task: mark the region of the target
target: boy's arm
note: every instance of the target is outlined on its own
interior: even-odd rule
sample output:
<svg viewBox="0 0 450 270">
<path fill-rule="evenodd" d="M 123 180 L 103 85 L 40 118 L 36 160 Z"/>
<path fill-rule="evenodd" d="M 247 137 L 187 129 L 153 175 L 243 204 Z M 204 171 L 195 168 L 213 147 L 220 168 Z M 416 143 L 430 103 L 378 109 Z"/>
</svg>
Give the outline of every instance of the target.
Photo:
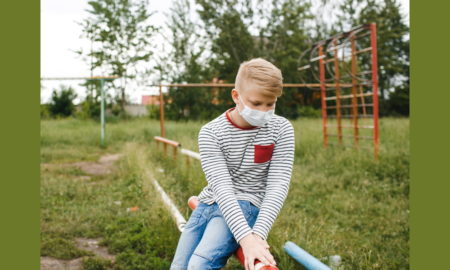
<svg viewBox="0 0 450 270">
<path fill-rule="evenodd" d="M 270 164 L 267 180 L 266 192 L 256 221 L 252 231 L 266 241 L 270 230 L 287 196 L 290 182 L 292 169 L 294 160 L 295 148 L 294 130 L 291 123 L 287 120 L 283 125 L 278 136 Z"/>
<path fill-rule="evenodd" d="M 203 126 L 199 133 L 198 142 L 202 168 L 205 174 L 206 179 L 213 191 L 218 205 L 227 224 L 234 236 L 237 242 L 238 242 L 244 237 L 252 232 L 238 203 L 233 190 L 232 180 L 222 151 L 221 150 L 217 139 L 214 133 L 210 129 Z"/>
</svg>

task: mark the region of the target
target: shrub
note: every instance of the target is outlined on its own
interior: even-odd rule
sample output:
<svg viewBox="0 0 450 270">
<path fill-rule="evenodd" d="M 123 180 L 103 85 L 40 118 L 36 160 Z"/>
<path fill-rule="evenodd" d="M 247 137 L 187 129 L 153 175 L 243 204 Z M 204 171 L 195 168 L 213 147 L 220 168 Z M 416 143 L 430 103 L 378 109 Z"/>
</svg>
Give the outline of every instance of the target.
<svg viewBox="0 0 450 270">
<path fill-rule="evenodd" d="M 55 117 L 67 117 L 73 115 L 75 108 L 73 101 L 77 96 L 73 88 L 69 86 L 61 85 L 60 90 L 54 89 L 52 95 L 51 102 L 49 105 L 49 110 L 51 115 Z"/>
</svg>

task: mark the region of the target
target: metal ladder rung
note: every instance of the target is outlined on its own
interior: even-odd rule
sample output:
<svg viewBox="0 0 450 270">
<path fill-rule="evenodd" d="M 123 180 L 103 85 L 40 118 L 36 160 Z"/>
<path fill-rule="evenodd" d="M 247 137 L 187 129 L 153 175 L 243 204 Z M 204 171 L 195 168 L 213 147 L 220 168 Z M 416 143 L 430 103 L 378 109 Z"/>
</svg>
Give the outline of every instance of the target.
<svg viewBox="0 0 450 270">
<path fill-rule="evenodd" d="M 364 139 L 371 140 L 374 138 L 371 136 L 361 136 L 345 135 L 341 135 L 341 137 L 346 138 L 355 138 L 355 137 L 359 139 Z M 327 134 L 327 136 L 338 137 L 340 136 L 337 134 Z"/>
<path fill-rule="evenodd" d="M 373 118 L 373 115 L 369 114 L 363 115 L 365 114 L 358 114 L 358 118 Z M 350 119 L 355 117 L 352 115 L 341 115 L 341 118 L 345 118 Z M 327 115 L 327 118 L 332 118 L 336 119 L 338 117 L 335 115 Z"/>
<path fill-rule="evenodd" d="M 371 129 L 375 127 L 370 125 L 369 126 L 363 125 L 353 126 L 355 125 L 353 125 L 341 125 L 342 128 L 364 128 Z M 335 125 L 326 125 L 326 127 L 333 127 L 337 128 L 339 126 Z"/>
<path fill-rule="evenodd" d="M 356 107 L 362 107 L 369 106 L 373 106 L 373 104 L 371 103 L 367 103 L 369 104 L 357 104 Z M 352 105 L 341 105 L 338 107 L 342 108 L 351 108 L 354 106 Z M 325 108 L 330 109 L 336 109 L 337 107 L 338 106 L 328 106 Z"/>
<path fill-rule="evenodd" d="M 338 97 L 341 99 L 353 98 L 354 97 L 356 98 L 357 97 L 370 96 L 374 94 L 372 93 L 366 93 L 362 94 L 350 95 L 345 95 Z M 333 97 L 326 97 L 325 100 L 335 100 L 338 98 L 335 96 L 331 96 Z"/>
</svg>

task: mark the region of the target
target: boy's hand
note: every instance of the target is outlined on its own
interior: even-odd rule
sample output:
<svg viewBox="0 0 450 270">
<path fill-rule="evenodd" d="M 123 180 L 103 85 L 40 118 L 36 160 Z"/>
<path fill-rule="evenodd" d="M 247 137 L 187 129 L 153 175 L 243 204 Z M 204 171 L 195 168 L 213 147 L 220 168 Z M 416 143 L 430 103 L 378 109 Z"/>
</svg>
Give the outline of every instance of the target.
<svg viewBox="0 0 450 270">
<path fill-rule="evenodd" d="M 252 233 L 248 235 L 241 239 L 239 243 L 242 248 L 245 259 L 245 270 L 254 270 L 254 263 L 255 259 L 259 259 L 263 263 L 267 265 L 277 265 L 273 257 L 269 251 L 270 246 L 267 243 L 267 242 L 255 234 Z"/>
</svg>

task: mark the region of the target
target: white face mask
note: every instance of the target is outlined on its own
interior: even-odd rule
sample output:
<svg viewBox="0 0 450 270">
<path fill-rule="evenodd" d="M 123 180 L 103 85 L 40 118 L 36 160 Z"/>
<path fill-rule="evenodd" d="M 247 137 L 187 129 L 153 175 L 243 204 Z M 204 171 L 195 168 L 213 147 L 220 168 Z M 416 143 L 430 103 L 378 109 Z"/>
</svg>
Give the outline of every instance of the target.
<svg viewBox="0 0 450 270">
<path fill-rule="evenodd" d="M 250 124 L 254 126 L 262 126 L 268 122 L 269 122 L 272 117 L 273 117 L 275 109 L 275 104 L 273 109 L 265 112 L 263 111 L 252 109 L 245 105 L 245 104 L 242 100 L 239 95 L 238 99 L 241 101 L 244 106 L 244 110 L 242 112 L 238 110 L 240 109 L 236 106 L 240 115 Z"/>
</svg>

